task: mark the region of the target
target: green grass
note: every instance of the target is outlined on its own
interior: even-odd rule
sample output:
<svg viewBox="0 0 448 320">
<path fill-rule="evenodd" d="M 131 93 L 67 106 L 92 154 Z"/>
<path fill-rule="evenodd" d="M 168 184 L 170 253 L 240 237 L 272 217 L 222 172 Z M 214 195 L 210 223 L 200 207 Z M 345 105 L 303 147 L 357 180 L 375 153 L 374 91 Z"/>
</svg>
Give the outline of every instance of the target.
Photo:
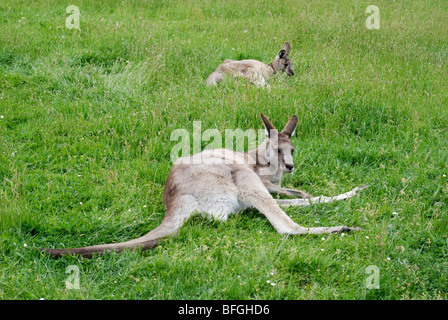
<svg viewBox="0 0 448 320">
<path fill-rule="evenodd" d="M 447 2 L 442 0 L 375 1 L 381 13 L 381 30 L 368 30 L 365 26 L 367 1 L 209 1 L 34 1 L 4 0 L 0 7 L 0 299 L 446 299 L 448 266 L 447 211 L 448 189 L 448 87 Z M 294 112 L 300 118 L 294 139 L 296 174 L 284 177 L 284 185 L 316 194 L 335 195 L 365 183 L 371 187 L 353 200 L 286 211 L 302 226 L 352 225 L 364 228 L 363 233 L 324 236 L 280 236 L 259 212 L 249 210 L 223 223 L 196 218 L 190 219 L 175 238 L 168 239 L 151 251 L 110 254 L 90 259 L 75 257 L 53 258 L 32 249 L 36 247 L 70 247 L 116 242 L 137 237 L 156 227 L 164 217 L 163 188 L 170 169 L 171 132 L 182 128 L 192 131 L 193 121 L 202 121 L 202 130 L 215 128 L 224 134 L 225 129 L 262 129 L 260 112 L 266 113 L 277 126 L 282 126 Z M 228 80 L 216 88 L 205 87 L 204 81 L 222 60 L 249 58 L 270 62 L 285 41 L 290 41 L 296 76 L 270 78 L 271 91 L 259 89 L 243 80 Z M 81 32 L 65 28 L 65 8 L 72 3 L 81 9 Z M 76 265 L 80 270 L 80 290 L 67 290 L 65 284 L 67 266 Z M 376 265 L 380 272 L 380 289 L 366 289 L 366 267 Z"/>
</svg>

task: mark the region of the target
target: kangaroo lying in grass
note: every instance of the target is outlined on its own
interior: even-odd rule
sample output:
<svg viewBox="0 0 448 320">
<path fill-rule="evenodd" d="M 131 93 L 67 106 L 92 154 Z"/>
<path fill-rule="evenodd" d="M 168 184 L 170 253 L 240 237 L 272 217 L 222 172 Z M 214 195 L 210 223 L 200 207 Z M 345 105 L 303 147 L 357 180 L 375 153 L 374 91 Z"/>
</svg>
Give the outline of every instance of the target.
<svg viewBox="0 0 448 320">
<path fill-rule="evenodd" d="M 225 60 L 214 72 L 210 74 L 206 81 L 208 85 L 220 83 L 226 74 L 235 77 L 243 77 L 249 80 L 256 85 L 260 87 L 268 86 L 265 81 L 278 72 L 286 72 L 287 75 L 292 76 L 295 74 L 293 69 L 292 62 L 289 57 L 290 45 L 287 41 L 273 61 L 268 65 L 257 60 Z"/>
<path fill-rule="evenodd" d="M 268 134 L 266 139 L 255 148 L 245 153 L 224 149 L 207 150 L 190 156 L 177 159 L 172 168 L 166 182 L 163 198 L 166 208 L 166 214 L 160 225 L 142 237 L 125 242 L 66 249 L 39 249 L 56 256 L 68 254 L 77 254 L 88 257 L 97 254 L 112 251 L 119 252 L 125 249 L 147 249 L 155 247 L 162 239 L 175 235 L 187 219 L 197 213 L 203 213 L 208 217 L 224 221 L 230 216 L 247 208 L 256 208 L 263 214 L 280 234 L 298 235 L 303 234 L 322 234 L 358 230 L 360 228 L 343 226 L 329 227 L 315 227 L 309 228 L 298 225 L 282 210 L 280 206 L 307 206 L 313 203 L 325 203 L 347 199 L 356 195 L 363 187 L 358 187 L 346 193 L 332 197 L 315 197 L 303 191 L 280 187 L 283 173 L 291 173 L 294 169 L 292 154 L 294 150 L 291 139 L 298 121 L 297 115 L 293 115 L 280 133 L 265 115 L 261 113 L 261 117 Z M 294 199 L 274 199 L 270 193 L 299 197 Z"/>
</svg>

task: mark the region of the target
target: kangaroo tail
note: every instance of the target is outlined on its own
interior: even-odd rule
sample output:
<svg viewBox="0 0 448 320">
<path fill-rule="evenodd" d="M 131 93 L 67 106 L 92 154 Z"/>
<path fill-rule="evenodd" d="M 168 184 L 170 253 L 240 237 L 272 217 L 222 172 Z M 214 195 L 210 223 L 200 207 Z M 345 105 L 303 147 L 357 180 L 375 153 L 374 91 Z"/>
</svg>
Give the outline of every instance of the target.
<svg viewBox="0 0 448 320">
<path fill-rule="evenodd" d="M 100 254 L 108 252 L 120 252 L 126 249 L 138 249 L 147 250 L 156 247 L 161 240 L 177 233 L 183 222 L 176 219 L 165 217 L 161 224 L 157 227 L 143 236 L 136 239 L 119 243 L 105 244 L 78 248 L 58 249 L 39 248 L 38 250 L 46 252 L 54 256 L 59 257 L 71 254 L 90 258 L 95 254 Z"/>
<path fill-rule="evenodd" d="M 211 85 L 215 85 L 220 82 L 221 82 L 223 78 L 223 74 L 222 73 L 218 71 L 215 71 L 209 75 L 206 81 L 206 84 Z"/>
</svg>

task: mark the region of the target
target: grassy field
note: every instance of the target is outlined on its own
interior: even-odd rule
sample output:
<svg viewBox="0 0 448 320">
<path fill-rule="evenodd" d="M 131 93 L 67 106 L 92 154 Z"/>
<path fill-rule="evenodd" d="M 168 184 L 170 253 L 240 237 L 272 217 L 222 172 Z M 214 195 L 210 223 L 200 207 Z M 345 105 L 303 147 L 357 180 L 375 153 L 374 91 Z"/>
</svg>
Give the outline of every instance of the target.
<svg viewBox="0 0 448 320">
<path fill-rule="evenodd" d="M 448 289 L 448 211 L 448 71 L 448 5 L 445 0 L 362 1 L 211 1 L 1 1 L 0 10 L 0 299 L 447 299 Z M 329 226 L 346 225 L 362 227 L 364 232 L 324 236 L 280 236 L 257 210 L 248 210 L 223 223 L 195 217 L 189 220 L 175 238 L 168 239 L 149 252 L 130 251 L 87 259 L 76 257 L 52 258 L 33 249 L 37 247 L 63 248 L 122 241 L 142 235 L 160 224 L 165 212 L 162 196 L 165 182 L 171 167 L 170 152 L 177 141 L 170 141 L 171 131 L 182 128 L 192 132 L 193 121 L 202 121 L 202 129 L 262 129 L 260 111 L 268 115 L 276 126 L 282 126 L 293 113 L 300 117 L 293 143 L 296 174 L 285 176 L 282 184 L 318 195 L 336 195 L 365 183 L 371 187 L 349 201 L 286 210 L 302 226 Z M 295 77 L 278 76 L 269 80 L 271 90 L 260 89 L 241 79 L 229 79 L 217 87 L 206 87 L 205 78 L 225 59 L 254 58 L 269 64 L 284 42 L 289 40 L 296 73 Z M 81 31 L 65 27 L 67 5 L 79 6 Z M 366 29 L 367 7 L 374 4 L 380 8 L 380 30 Z M 66 289 L 69 265 L 79 267 L 79 289 Z M 379 288 L 369 288 L 369 266 L 376 266 Z"/>
</svg>

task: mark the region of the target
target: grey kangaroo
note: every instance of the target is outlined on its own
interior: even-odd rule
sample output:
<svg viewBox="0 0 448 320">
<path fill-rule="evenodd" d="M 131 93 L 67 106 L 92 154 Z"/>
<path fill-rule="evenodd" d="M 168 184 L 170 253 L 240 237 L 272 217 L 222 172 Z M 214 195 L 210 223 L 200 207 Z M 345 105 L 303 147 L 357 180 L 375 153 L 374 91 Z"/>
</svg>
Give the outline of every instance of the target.
<svg viewBox="0 0 448 320">
<path fill-rule="evenodd" d="M 283 173 L 291 173 L 294 169 L 292 153 L 294 149 L 291 139 L 298 121 L 297 115 L 293 115 L 282 130 L 278 131 L 265 115 L 261 115 L 268 137 L 255 148 L 245 153 L 224 149 L 206 150 L 188 157 L 182 157 L 176 160 L 167 178 L 163 198 L 167 213 L 160 225 L 145 235 L 136 239 L 124 242 L 65 249 L 39 249 L 56 256 L 68 254 L 77 254 L 88 257 L 96 254 L 113 251 L 119 252 L 125 249 L 147 249 L 155 247 L 162 239 L 175 235 L 187 219 L 198 212 L 210 218 L 225 221 L 231 216 L 247 208 L 254 208 L 260 211 L 269 221 L 278 233 L 286 235 L 321 234 L 361 230 L 356 227 L 337 226 L 333 227 L 303 227 L 294 222 L 281 208 L 288 206 L 307 206 L 313 203 L 325 203 L 347 199 L 356 195 L 363 187 L 357 187 L 349 192 L 332 197 L 321 196 L 315 197 L 303 191 L 280 187 Z M 271 193 L 297 197 L 293 199 L 274 199 Z"/>
<path fill-rule="evenodd" d="M 287 75 L 292 76 L 295 74 L 289 54 L 290 50 L 290 44 L 286 42 L 273 61 L 269 65 L 257 60 L 225 60 L 214 72 L 210 74 L 206 81 L 207 84 L 212 85 L 221 82 L 225 75 L 229 75 L 235 77 L 244 77 L 253 83 L 257 86 L 262 87 L 269 86 L 265 83 L 271 76 L 279 72 L 286 72 Z"/>
</svg>

